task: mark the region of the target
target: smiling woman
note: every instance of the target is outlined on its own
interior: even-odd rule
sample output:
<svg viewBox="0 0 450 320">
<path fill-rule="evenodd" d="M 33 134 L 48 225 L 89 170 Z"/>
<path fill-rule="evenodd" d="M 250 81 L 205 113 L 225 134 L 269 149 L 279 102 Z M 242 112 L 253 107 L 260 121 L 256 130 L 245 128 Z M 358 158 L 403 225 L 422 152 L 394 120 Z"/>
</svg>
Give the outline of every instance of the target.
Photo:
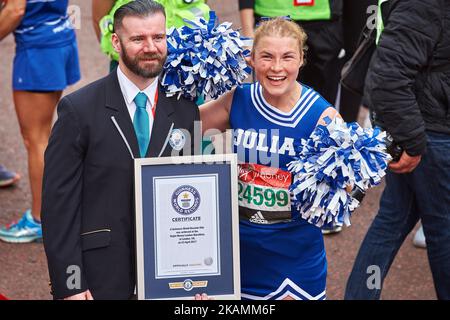
<svg viewBox="0 0 450 320">
<path fill-rule="evenodd" d="M 241 243 L 241 276 L 242 298 L 247 299 L 307 299 L 318 300 L 325 299 L 326 269 L 327 265 L 321 229 L 302 219 L 297 209 L 291 205 L 288 188 L 291 184 L 291 175 L 287 170 L 287 164 L 294 160 L 296 146 L 301 140 L 309 137 L 317 124 L 322 124 L 325 117 L 335 118 L 337 111 L 316 91 L 296 80 L 304 61 L 306 34 L 296 23 L 282 18 L 277 18 L 262 23 L 256 31 L 251 63 L 256 73 L 257 83 L 243 85 L 200 107 L 200 111 L 204 132 L 213 129 L 225 130 L 233 128 L 233 147 L 240 161 L 239 188 L 240 239 Z"/>
<path fill-rule="evenodd" d="M 219 98 L 200 107 L 200 115 L 203 122 L 203 130 L 216 129 L 223 131 L 228 128 L 233 128 L 233 147 L 241 162 L 239 173 L 239 201 L 241 256 L 241 276 L 242 298 L 247 299 L 305 299 L 320 300 L 326 298 L 325 289 L 327 263 L 321 230 L 315 226 L 302 219 L 297 209 L 291 205 L 288 188 L 291 184 L 291 175 L 287 170 L 287 164 L 294 159 L 296 146 L 303 139 L 308 138 L 318 123 L 322 123 L 325 117 L 334 118 L 337 114 L 333 107 L 313 89 L 296 81 L 297 77 L 304 62 L 304 54 L 306 33 L 296 24 L 281 17 L 262 23 L 256 31 L 251 61 L 258 82 L 238 87 Z"/>
<path fill-rule="evenodd" d="M 284 19 L 279 19 L 266 24 L 264 28 L 260 28 L 256 31 L 254 41 L 254 48 L 251 59 L 253 65 L 258 79 L 264 89 L 263 95 L 268 103 L 283 111 L 289 112 L 295 104 L 300 95 L 301 89 L 301 85 L 296 80 L 300 69 L 304 63 L 304 58 L 305 44 L 307 37 L 305 32 L 296 23 L 284 23 Z"/>
</svg>

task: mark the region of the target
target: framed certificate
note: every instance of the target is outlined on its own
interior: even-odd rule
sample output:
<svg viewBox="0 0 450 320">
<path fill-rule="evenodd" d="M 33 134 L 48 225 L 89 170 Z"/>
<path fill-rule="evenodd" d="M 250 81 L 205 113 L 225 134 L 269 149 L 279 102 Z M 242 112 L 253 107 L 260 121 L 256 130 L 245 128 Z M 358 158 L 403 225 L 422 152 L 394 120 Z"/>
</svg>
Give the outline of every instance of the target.
<svg viewBox="0 0 450 320">
<path fill-rule="evenodd" d="M 237 186 L 237 157 L 233 153 L 224 155 L 215 155 L 136 159 L 135 164 L 136 230 L 137 293 L 138 299 L 192 299 L 196 293 L 206 293 L 214 299 L 240 299 L 240 279 Z"/>
</svg>

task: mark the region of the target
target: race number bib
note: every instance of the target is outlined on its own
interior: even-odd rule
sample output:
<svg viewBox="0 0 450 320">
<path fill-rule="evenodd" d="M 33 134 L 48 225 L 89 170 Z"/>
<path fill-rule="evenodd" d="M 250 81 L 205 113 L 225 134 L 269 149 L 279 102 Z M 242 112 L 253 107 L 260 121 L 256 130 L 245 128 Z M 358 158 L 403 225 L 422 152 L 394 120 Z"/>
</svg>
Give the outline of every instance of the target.
<svg viewBox="0 0 450 320">
<path fill-rule="evenodd" d="M 294 6 L 314 6 L 314 0 L 294 0 Z"/>
<path fill-rule="evenodd" d="M 290 221 L 292 217 L 291 208 L 290 194 L 288 189 L 291 184 L 291 173 L 275 168 L 254 164 L 239 164 L 239 179 L 238 183 L 239 189 L 239 208 L 240 218 L 254 223 L 263 224 L 269 224 Z"/>
</svg>

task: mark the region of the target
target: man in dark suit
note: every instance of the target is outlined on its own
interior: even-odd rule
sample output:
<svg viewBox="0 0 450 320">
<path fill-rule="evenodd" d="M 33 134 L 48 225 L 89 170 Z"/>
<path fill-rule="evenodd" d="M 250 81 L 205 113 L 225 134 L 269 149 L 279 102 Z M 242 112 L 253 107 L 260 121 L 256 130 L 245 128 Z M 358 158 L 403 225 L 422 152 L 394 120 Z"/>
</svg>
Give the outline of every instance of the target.
<svg viewBox="0 0 450 320">
<path fill-rule="evenodd" d="M 194 103 L 183 99 L 167 98 L 158 86 L 158 78 L 167 55 L 166 33 L 164 7 L 150 0 L 136 0 L 122 7 L 115 12 L 113 43 L 120 56 L 119 67 L 109 75 L 63 98 L 58 107 L 58 119 L 54 126 L 45 155 L 42 216 L 45 251 L 47 255 L 52 292 L 55 299 L 128 299 L 134 296 L 135 281 L 134 202 L 134 167 L 133 158 L 167 156 L 193 151 L 194 122 L 199 119 L 198 109 Z"/>
</svg>

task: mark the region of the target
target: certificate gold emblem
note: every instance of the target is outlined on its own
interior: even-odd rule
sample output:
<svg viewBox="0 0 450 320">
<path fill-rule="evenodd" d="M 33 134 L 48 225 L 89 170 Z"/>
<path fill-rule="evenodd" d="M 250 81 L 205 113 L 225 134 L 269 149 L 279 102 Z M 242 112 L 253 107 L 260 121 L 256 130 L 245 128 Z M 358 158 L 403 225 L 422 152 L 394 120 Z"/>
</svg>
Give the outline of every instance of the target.
<svg viewBox="0 0 450 320">
<path fill-rule="evenodd" d="M 187 279 L 182 282 L 175 282 L 169 283 L 169 288 L 172 289 L 183 289 L 186 291 L 190 291 L 194 288 L 203 288 L 207 287 L 208 283 L 209 282 L 205 280 L 203 281 L 192 281 L 191 279 Z"/>
</svg>

